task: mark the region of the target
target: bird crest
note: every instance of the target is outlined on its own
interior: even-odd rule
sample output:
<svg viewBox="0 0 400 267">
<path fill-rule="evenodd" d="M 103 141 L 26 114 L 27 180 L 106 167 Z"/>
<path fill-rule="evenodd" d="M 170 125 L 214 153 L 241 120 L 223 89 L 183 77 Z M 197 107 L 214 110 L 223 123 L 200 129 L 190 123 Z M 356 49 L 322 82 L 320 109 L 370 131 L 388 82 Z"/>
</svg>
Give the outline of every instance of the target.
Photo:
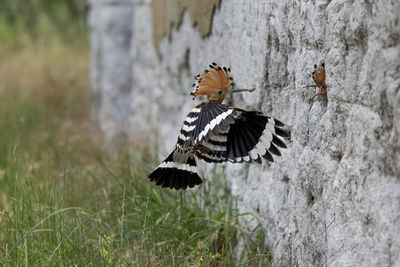
<svg viewBox="0 0 400 267">
<path fill-rule="evenodd" d="M 194 98 L 200 95 L 206 95 L 209 101 L 214 101 L 218 103 L 222 103 L 222 102 L 229 93 L 238 92 L 249 91 L 251 92 L 255 90 L 255 88 L 249 89 L 233 89 L 235 86 L 233 79 L 230 75 L 230 68 L 225 67 L 221 67 L 215 63 L 209 64 L 209 68 L 202 73 L 194 77 L 195 80 L 192 86 L 193 88 L 191 94 Z"/>
<path fill-rule="evenodd" d="M 222 67 L 215 63 L 209 64 L 209 68 L 202 73 L 194 77 L 195 81 L 192 86 L 193 88 L 191 94 L 194 98 L 200 95 L 206 95 L 209 100 L 221 100 L 217 102 L 222 102 L 225 97 L 230 89 L 234 87 L 233 79 L 230 75 L 230 68 Z"/>
</svg>

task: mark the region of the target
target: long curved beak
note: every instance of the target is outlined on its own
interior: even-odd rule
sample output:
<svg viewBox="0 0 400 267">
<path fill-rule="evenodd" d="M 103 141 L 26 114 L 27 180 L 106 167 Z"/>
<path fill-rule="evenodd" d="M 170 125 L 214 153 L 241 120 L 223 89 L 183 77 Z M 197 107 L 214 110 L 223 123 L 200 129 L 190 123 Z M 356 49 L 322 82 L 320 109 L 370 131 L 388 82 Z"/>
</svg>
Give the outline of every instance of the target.
<svg viewBox="0 0 400 267">
<path fill-rule="evenodd" d="M 252 92 L 257 88 L 252 88 L 250 89 L 233 89 L 228 92 L 230 93 L 245 92 Z"/>
</svg>

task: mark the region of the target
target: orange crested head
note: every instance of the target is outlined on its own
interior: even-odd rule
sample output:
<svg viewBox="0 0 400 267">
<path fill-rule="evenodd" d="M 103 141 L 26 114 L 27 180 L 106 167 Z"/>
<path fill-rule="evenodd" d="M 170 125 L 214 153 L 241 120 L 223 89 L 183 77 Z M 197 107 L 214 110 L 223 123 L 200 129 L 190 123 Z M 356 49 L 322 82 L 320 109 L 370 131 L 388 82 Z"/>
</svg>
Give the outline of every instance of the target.
<svg viewBox="0 0 400 267">
<path fill-rule="evenodd" d="M 315 86 L 319 88 L 319 90 L 315 96 L 313 98 L 319 95 L 320 96 L 324 99 L 327 100 L 327 86 L 325 82 L 326 78 L 325 68 L 325 64 L 323 63 L 322 63 L 320 68 L 317 67 L 317 65 L 314 65 L 314 72 L 312 73 L 312 77 L 315 83 Z"/>
<path fill-rule="evenodd" d="M 215 63 L 209 65 L 210 69 L 206 70 L 202 73 L 194 77 L 193 89 L 191 93 L 194 97 L 201 95 L 206 95 L 209 101 L 214 101 L 220 103 L 224 100 L 227 95 L 229 91 L 234 85 L 232 77 L 230 77 L 230 68 L 223 67 L 223 69 Z"/>
<path fill-rule="evenodd" d="M 246 89 L 233 89 L 235 86 L 233 79 L 230 75 L 230 68 L 222 67 L 222 68 L 215 63 L 209 65 L 210 69 L 206 70 L 202 73 L 194 77 L 195 80 L 192 86 L 193 88 L 191 95 L 193 96 L 193 100 L 197 96 L 202 95 L 206 95 L 209 101 L 214 101 L 218 103 L 222 103 L 226 96 L 231 93 L 238 92 L 253 92 L 256 88 Z"/>
</svg>

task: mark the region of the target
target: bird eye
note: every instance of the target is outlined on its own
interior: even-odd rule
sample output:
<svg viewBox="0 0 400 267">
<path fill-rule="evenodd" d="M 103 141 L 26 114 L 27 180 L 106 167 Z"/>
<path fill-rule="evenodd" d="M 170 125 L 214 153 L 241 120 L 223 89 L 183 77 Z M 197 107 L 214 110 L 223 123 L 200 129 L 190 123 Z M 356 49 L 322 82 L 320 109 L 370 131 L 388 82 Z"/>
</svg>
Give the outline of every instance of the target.
<svg viewBox="0 0 400 267">
<path fill-rule="evenodd" d="M 218 93 L 220 96 L 222 94 L 222 90 L 219 90 Z"/>
</svg>

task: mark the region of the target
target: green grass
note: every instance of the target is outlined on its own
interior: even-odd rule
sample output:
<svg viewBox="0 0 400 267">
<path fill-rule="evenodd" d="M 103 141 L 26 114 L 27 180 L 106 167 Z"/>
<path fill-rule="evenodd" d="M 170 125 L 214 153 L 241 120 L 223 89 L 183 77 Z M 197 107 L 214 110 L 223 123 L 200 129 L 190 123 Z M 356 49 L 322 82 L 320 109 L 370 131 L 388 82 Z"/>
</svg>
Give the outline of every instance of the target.
<svg viewBox="0 0 400 267">
<path fill-rule="evenodd" d="M 9 45 L 11 47 L 18 47 L 32 40 L 54 39 L 55 37 L 63 39 L 65 41 L 72 41 L 75 35 L 85 33 L 86 27 L 86 14 L 87 0 L 12 0 L 10 1 L 0 1 L 0 43 Z"/>
<path fill-rule="evenodd" d="M 25 42 L 18 50 L 0 46 L 0 165 L 0 266 L 72 266 L 131 266 L 231 266 L 235 264 L 234 249 L 239 234 L 244 238 L 244 248 L 237 264 L 241 266 L 264 266 L 270 263 L 271 258 L 265 246 L 265 234 L 257 229 L 247 231 L 238 224 L 240 215 L 236 208 L 236 201 L 230 196 L 220 167 L 206 176 L 212 180 L 195 189 L 181 192 L 155 187 L 146 177 L 157 164 L 155 145 L 138 143 L 122 144 L 113 148 L 113 153 L 107 153 L 108 149 L 90 118 L 90 93 L 88 81 L 88 48 L 84 36 L 77 36 L 74 44 L 63 42 L 58 38 Z"/>
</svg>

